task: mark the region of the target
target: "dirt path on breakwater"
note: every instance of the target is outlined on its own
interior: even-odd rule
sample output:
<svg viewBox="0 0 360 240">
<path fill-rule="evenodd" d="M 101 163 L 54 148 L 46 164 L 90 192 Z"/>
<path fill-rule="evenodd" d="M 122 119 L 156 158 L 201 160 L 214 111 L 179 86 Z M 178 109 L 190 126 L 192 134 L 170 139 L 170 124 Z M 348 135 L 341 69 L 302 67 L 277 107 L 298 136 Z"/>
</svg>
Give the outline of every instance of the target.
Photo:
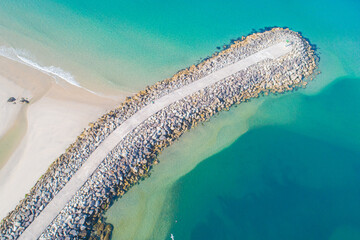
<svg viewBox="0 0 360 240">
<path fill-rule="evenodd" d="M 64 187 L 43 210 L 39 216 L 28 226 L 19 239 L 33 239 L 38 238 L 47 227 L 71 199 L 92 174 L 107 155 L 124 137 L 141 123 L 157 112 L 171 104 L 202 89 L 212 85 L 233 74 L 265 59 L 274 59 L 284 55 L 292 50 L 292 46 L 285 42 L 281 42 L 258 52 L 248 57 L 233 64 L 223 68 L 209 75 L 179 89 L 172 92 L 140 110 L 127 120 L 105 139 Z"/>
</svg>

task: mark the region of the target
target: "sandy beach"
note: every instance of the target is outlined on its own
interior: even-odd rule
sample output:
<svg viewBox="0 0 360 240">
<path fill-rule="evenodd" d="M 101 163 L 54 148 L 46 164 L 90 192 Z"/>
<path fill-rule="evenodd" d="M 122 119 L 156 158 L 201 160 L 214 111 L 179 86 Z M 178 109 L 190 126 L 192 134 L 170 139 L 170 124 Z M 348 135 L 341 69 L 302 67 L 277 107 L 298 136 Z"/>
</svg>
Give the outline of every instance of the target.
<svg viewBox="0 0 360 240">
<path fill-rule="evenodd" d="M 76 86 L 70 84 L 60 79 L 56 79 L 40 71 L 14 61 L 0 57 L 0 184 L 0 220 L 13 209 L 47 169 L 50 164 L 69 146 L 89 123 L 95 120 L 104 113 L 113 108 L 125 97 L 124 93 L 115 94 L 111 90 L 111 96 L 103 97 Z M 29 99 L 30 103 L 19 103 L 22 97 Z M 6 102 L 11 96 L 16 98 L 15 103 Z"/>
</svg>

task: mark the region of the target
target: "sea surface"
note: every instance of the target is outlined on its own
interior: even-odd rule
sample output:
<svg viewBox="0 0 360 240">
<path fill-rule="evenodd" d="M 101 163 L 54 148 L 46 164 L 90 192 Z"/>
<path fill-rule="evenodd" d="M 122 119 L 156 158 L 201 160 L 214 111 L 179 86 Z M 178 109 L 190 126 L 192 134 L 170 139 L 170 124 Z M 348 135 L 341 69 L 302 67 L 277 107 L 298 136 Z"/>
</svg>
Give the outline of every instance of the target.
<svg viewBox="0 0 360 240">
<path fill-rule="evenodd" d="M 160 155 L 160 163 L 153 168 L 151 176 L 134 187 L 111 207 L 105 215 L 108 222 L 114 225 L 113 239 L 170 239 L 170 233 L 177 239 L 308 239 L 351 240 L 360 239 L 360 59 L 360 2 L 356 0 L 300 1 L 273 0 L 239 1 L 186 1 L 121 1 L 39 0 L 15 1 L 3 0 L 0 4 L 0 54 L 32 66 L 53 75 L 56 81 L 66 81 L 102 94 L 113 88 L 130 92 L 134 92 L 170 76 L 179 70 L 200 61 L 234 39 L 266 27 L 279 26 L 299 31 L 315 45 L 320 58 L 320 74 L 304 89 L 284 94 L 265 96 L 240 105 L 220 114 L 189 132 Z"/>
</svg>

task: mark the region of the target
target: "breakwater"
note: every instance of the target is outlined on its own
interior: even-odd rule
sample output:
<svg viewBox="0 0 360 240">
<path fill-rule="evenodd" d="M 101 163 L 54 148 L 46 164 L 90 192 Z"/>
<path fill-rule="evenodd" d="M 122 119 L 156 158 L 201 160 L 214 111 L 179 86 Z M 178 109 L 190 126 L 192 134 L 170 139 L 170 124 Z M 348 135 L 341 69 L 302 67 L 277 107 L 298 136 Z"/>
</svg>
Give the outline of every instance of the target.
<svg viewBox="0 0 360 240">
<path fill-rule="evenodd" d="M 87 180 L 41 234 L 40 238 L 45 239 L 88 238 L 93 222 L 111 203 L 113 199 L 125 193 L 136 182 L 147 174 L 159 153 L 185 132 L 199 122 L 208 120 L 211 116 L 222 110 L 228 109 L 233 105 L 268 92 L 282 92 L 291 90 L 297 86 L 307 84 L 303 80 L 313 74 L 316 64 L 314 53 L 308 42 L 297 33 L 287 29 L 275 28 L 266 32 L 253 34 L 235 42 L 222 52 L 218 53 L 198 64 L 179 72 L 169 79 L 156 83 L 128 99 L 116 109 L 103 116 L 80 135 L 75 143 L 70 146 L 51 166 L 26 197 L 0 224 L 0 235 L 6 239 L 17 239 L 34 221 L 70 181 L 96 150 L 115 131 L 143 109 L 157 103 L 160 99 L 199 81 L 214 73 L 215 75 L 221 70 L 247 59 L 265 49 L 280 43 L 285 43 L 291 50 L 285 54 L 275 58 L 261 58 L 259 62 L 253 60 L 245 67 L 198 91 L 177 100 L 155 112 L 137 125 L 118 142 L 115 148 L 111 149 Z"/>
</svg>

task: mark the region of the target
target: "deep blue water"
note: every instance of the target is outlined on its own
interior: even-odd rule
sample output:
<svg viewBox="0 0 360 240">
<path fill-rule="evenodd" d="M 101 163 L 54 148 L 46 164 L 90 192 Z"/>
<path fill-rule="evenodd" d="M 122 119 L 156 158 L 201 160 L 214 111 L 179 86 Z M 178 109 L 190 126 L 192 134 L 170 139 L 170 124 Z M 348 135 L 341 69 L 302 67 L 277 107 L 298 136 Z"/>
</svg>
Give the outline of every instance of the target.
<svg viewBox="0 0 360 240">
<path fill-rule="evenodd" d="M 281 97 L 263 109 L 249 120 L 254 126 L 234 143 L 226 149 L 202 162 L 191 172 L 176 182 L 176 221 L 170 231 L 179 239 L 323 239 L 360 239 L 360 137 L 360 98 L 353 98 L 360 90 L 360 79 L 339 79 L 315 96 L 308 97 L 298 93 Z M 294 107 L 301 108 L 301 112 L 295 121 L 286 125 L 255 126 L 266 118 L 267 113 L 276 112 L 285 102 L 291 102 Z M 338 138 L 331 137 L 338 133 Z M 337 132 L 339 127 L 343 133 Z M 308 132 L 304 134 L 304 127 Z M 350 146 L 346 141 L 352 142 Z"/>
</svg>

